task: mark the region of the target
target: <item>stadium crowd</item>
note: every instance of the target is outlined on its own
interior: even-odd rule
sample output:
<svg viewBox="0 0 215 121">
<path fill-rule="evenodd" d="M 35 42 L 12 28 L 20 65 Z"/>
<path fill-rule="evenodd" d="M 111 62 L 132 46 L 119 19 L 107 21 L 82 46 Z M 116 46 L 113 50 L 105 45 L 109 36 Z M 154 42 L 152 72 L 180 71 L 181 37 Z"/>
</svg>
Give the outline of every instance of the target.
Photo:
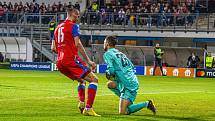
<svg viewBox="0 0 215 121">
<path fill-rule="evenodd" d="M 177 25 L 182 25 L 187 24 L 192 25 L 193 21 L 196 18 L 190 14 L 194 13 L 198 13 L 198 11 L 195 7 L 194 3 L 190 0 L 186 0 L 186 1 L 182 3 L 174 2 L 174 0 L 170 0 L 167 2 L 151 2 L 151 0 L 137 0 L 134 2 L 129 2 L 130 0 L 126 1 L 122 1 L 117 3 L 113 2 L 104 6 L 99 6 L 98 2 L 93 2 L 91 6 L 86 10 L 84 15 L 82 17 L 81 22 L 86 24 L 88 19 L 85 18 L 89 17 L 88 13 L 90 13 L 90 17 L 91 23 L 95 24 L 101 22 L 101 24 L 112 24 L 113 22 L 120 25 L 120 24 L 141 25 L 145 25 L 147 24 L 149 26 L 154 25 L 158 26 L 163 25 L 167 26 L 168 25 L 172 25 L 174 22 L 174 17 L 175 17 Z M 186 19 L 185 17 L 185 13 L 187 17 Z"/>
<path fill-rule="evenodd" d="M 173 2 L 176 0 L 168 0 L 168 2 L 151 2 L 151 0 L 142 0 L 130 1 L 132 0 L 124 1 L 122 0 L 117 3 L 112 1 L 111 3 L 103 5 L 99 5 L 99 2 L 96 0 L 94 0 L 85 11 L 81 18 L 81 24 L 103 24 L 134 25 L 144 25 L 153 26 L 151 25 L 160 26 L 162 25 L 167 26 L 172 25 L 176 22 L 178 26 L 183 25 L 192 25 L 195 18 L 195 16 L 190 13 L 198 13 L 194 6 L 195 6 L 192 0 L 186 0 L 186 2 L 181 3 Z M 9 3 L 5 2 L 0 2 L 0 22 L 5 22 L 7 18 L 14 18 L 6 21 L 12 22 L 16 22 L 23 13 L 42 14 L 65 12 L 68 7 L 70 8 L 72 7 L 76 8 L 80 10 L 80 5 L 77 1 L 74 6 L 71 2 L 67 3 L 53 3 L 52 5 L 43 3 L 41 4 L 35 3 L 37 2 L 23 3 L 21 2 L 13 4 L 10 1 Z M 32 22 L 33 20 L 38 18 L 29 18 Z"/>
<path fill-rule="evenodd" d="M 51 6 L 50 4 L 46 5 L 45 3 L 39 4 L 36 2 L 30 2 L 32 3 L 26 2 L 24 5 L 21 1 L 18 3 L 12 4 L 11 2 L 7 3 L 8 2 L 0 2 L 1 14 L 6 12 L 23 13 L 51 13 L 62 12 L 66 12 L 66 10 L 69 6 L 69 8 L 73 7 L 79 10 L 80 10 L 80 5 L 77 1 L 75 5 L 72 4 L 72 2 L 66 3 L 62 3 L 60 2 L 56 3 L 54 2 Z"/>
<path fill-rule="evenodd" d="M 9 22 L 16 22 L 16 21 L 18 17 L 17 15 L 22 15 L 24 13 L 39 14 L 49 14 L 53 13 L 66 12 L 67 7 L 68 8 L 72 8 L 73 7 L 79 10 L 80 10 L 80 5 L 77 1 L 73 6 L 72 2 L 66 3 L 57 2 L 59 3 L 53 3 L 52 5 L 43 3 L 41 4 L 36 3 L 38 2 L 27 2 L 23 4 L 21 1 L 18 3 L 12 4 L 11 2 L 7 3 L 8 2 L 0 2 L 0 22 L 5 22 L 7 18 L 11 18 L 13 19 L 8 19 Z"/>
</svg>

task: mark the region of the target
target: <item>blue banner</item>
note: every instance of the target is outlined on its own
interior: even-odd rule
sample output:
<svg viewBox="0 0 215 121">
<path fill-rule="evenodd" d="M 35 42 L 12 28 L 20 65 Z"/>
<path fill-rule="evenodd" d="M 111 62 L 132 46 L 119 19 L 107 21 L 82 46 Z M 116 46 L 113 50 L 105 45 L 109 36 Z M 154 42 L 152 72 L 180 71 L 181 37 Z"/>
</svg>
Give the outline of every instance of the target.
<svg viewBox="0 0 215 121">
<path fill-rule="evenodd" d="M 105 73 L 107 69 L 107 65 L 105 64 L 100 64 L 102 65 L 98 65 L 97 69 L 97 73 Z"/>
<path fill-rule="evenodd" d="M 145 67 L 143 66 L 135 66 L 135 71 L 134 69 L 135 73 L 135 74 L 140 75 L 144 75 L 145 73 Z M 98 65 L 97 69 L 97 73 L 105 73 L 107 69 L 107 65 L 105 64 L 100 64 L 102 65 Z"/>
<path fill-rule="evenodd" d="M 10 65 L 10 69 L 15 70 L 34 70 L 47 71 L 51 71 L 52 69 L 51 63 L 43 63 L 29 62 L 11 62 Z"/>
<path fill-rule="evenodd" d="M 145 74 L 145 70 L 144 66 L 135 66 L 135 71 L 136 73 L 134 74 L 140 75 L 144 75 Z"/>
</svg>

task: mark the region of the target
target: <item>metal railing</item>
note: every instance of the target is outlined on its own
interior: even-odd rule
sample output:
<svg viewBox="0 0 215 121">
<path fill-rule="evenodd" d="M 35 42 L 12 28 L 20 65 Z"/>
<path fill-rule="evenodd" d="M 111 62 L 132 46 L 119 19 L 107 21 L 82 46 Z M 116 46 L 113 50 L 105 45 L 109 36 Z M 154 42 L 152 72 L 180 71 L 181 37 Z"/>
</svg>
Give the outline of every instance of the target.
<svg viewBox="0 0 215 121">
<path fill-rule="evenodd" d="M 11 12 L 8 12 L 4 13 L 4 14 L 0 16 L 0 23 L 16 23 L 23 15 L 23 13 L 17 13 Z"/>
<path fill-rule="evenodd" d="M 163 47 L 165 46 L 161 47 L 164 52 L 164 54 L 162 57 L 162 61 L 166 66 L 173 67 L 187 67 L 187 60 L 189 56 L 190 56 L 192 52 L 195 52 L 198 57 L 199 55 L 200 60 L 199 67 L 204 67 L 204 60 L 205 62 L 204 56 L 205 50 L 201 48 L 197 48 L 181 47 Z M 117 45 L 116 48 L 125 54 L 126 54 L 129 59 L 131 59 L 132 63 L 135 65 L 146 66 L 150 66 L 154 65 L 154 48 L 150 46 L 135 46 L 121 45 Z M 90 54 L 89 52 L 87 53 L 91 56 L 89 57 L 94 57 L 94 61 L 99 64 L 104 64 L 103 56 L 105 52 L 102 44 L 92 44 L 92 46 L 93 46 Z"/>
<path fill-rule="evenodd" d="M 123 14 L 119 15 L 118 13 L 108 13 L 102 14 L 98 12 L 97 13 L 93 12 L 88 12 L 83 14 L 80 18 L 80 26 L 82 30 L 105 30 L 138 31 L 172 31 L 174 32 L 179 31 L 190 32 L 188 31 L 195 32 L 215 32 L 215 15 L 212 13 L 193 13 L 185 14 L 163 13 L 137 13 Z M 40 26 L 48 26 L 49 23 L 52 18 L 55 17 L 57 22 L 58 22 L 62 21 L 66 19 L 66 13 L 44 14 L 37 13 L 33 14 L 32 13 L 16 14 L 12 15 L 12 13 L 8 13 L 1 17 L 0 18 L 0 23 L 6 23 L 29 24 L 36 24 Z"/>
<path fill-rule="evenodd" d="M 191 31 L 198 32 L 215 32 L 215 26 L 214 22 L 215 18 L 214 15 L 209 13 L 202 13 L 200 14 L 196 13 L 184 14 L 162 13 L 139 13 L 123 14 L 119 15 L 118 13 L 108 13 L 104 14 L 96 13 L 86 13 L 80 18 L 81 20 L 81 29 L 90 30 L 108 30 L 139 31 L 174 31 L 172 32 L 179 31 L 183 31 L 187 32 Z"/>
<path fill-rule="evenodd" d="M 47 14 L 36 13 L 32 14 L 34 13 L 24 13 L 22 17 L 20 17 L 20 19 L 16 22 L 19 24 L 38 24 L 40 26 L 48 26 L 49 22 L 53 19 L 51 18 L 57 18 L 55 19 L 57 23 L 58 23 L 65 20 L 66 18 L 66 13 L 64 12 L 59 12 L 57 13 L 45 13 Z"/>
</svg>

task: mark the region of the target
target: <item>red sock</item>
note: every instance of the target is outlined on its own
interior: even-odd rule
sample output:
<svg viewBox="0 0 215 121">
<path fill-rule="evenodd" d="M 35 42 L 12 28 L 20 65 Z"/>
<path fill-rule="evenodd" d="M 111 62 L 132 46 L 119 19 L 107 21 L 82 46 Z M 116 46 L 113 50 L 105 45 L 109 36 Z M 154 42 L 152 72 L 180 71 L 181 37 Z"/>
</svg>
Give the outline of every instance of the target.
<svg viewBox="0 0 215 121">
<path fill-rule="evenodd" d="M 88 97 L 86 105 L 86 108 L 92 108 L 92 104 L 93 105 L 96 94 L 97 88 L 98 83 L 95 83 L 93 82 L 89 84 L 88 89 Z"/>
<path fill-rule="evenodd" d="M 79 101 L 81 102 L 85 102 L 85 84 L 82 84 L 78 86 L 78 91 Z"/>
</svg>

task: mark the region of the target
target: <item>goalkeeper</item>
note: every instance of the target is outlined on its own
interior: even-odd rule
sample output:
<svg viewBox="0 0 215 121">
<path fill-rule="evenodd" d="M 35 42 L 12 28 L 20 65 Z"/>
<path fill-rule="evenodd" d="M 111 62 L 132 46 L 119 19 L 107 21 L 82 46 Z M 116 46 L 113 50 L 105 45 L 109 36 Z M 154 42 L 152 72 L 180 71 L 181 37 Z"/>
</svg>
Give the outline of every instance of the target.
<svg viewBox="0 0 215 121">
<path fill-rule="evenodd" d="M 126 115 L 136 112 L 144 108 L 148 108 L 150 110 L 155 114 L 156 113 L 156 109 L 152 101 L 150 100 L 136 104 L 133 104 L 134 101 L 136 97 L 139 86 L 138 80 L 134 72 L 134 67 L 130 60 L 126 57 L 127 56 L 115 48 L 117 41 L 116 37 L 112 36 L 107 36 L 105 40 L 104 41 L 104 50 L 106 51 L 104 55 L 104 59 L 107 64 L 108 69 L 106 73 L 106 76 L 108 80 L 109 80 L 107 84 L 108 88 L 112 91 L 120 98 L 119 107 L 119 114 Z"/>
</svg>

